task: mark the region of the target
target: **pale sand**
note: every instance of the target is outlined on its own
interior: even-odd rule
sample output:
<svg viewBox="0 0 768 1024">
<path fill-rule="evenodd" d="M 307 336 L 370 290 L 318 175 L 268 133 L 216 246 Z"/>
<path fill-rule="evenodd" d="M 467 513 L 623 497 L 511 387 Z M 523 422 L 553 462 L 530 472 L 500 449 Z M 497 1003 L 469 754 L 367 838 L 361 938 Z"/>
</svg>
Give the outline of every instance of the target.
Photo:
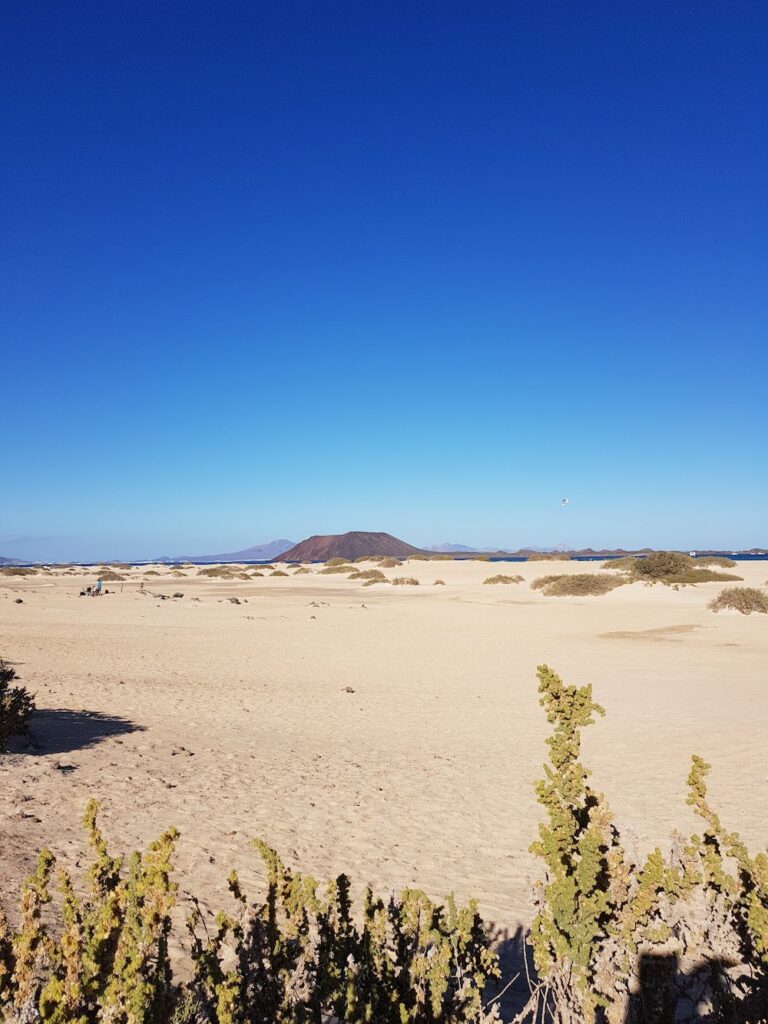
<svg viewBox="0 0 768 1024">
<path fill-rule="evenodd" d="M 148 589 L 185 598 L 163 602 L 137 592 L 141 571 L 130 571 L 130 582 L 105 584 L 116 593 L 94 600 L 76 596 L 96 574 L 0 578 L 0 655 L 10 659 L 42 709 L 34 730 L 47 753 L 20 752 L 0 758 L 1 888 L 12 895 L 38 849 L 47 843 L 73 863 L 85 864 L 80 818 L 88 797 L 101 800 L 103 827 L 116 851 L 143 846 L 170 823 L 180 828 L 177 880 L 212 908 L 229 907 L 224 879 L 233 866 L 254 892 L 263 877 L 248 838 L 261 835 L 291 863 L 324 879 L 343 870 L 383 891 L 417 884 L 433 895 L 476 896 L 486 919 L 509 928 L 530 919 L 529 885 L 537 867 L 528 852 L 540 815 L 532 789 L 545 757 L 546 722 L 537 702 L 535 667 L 545 661 L 572 683 L 590 682 L 608 717 L 586 733 L 585 755 L 620 824 L 639 848 L 666 844 L 673 829 L 693 827 L 684 784 L 692 751 L 714 763 L 711 795 L 727 826 L 740 830 L 753 848 L 764 847 L 768 836 L 768 616 L 709 612 L 705 605 L 723 584 L 682 589 L 634 584 L 598 598 L 545 598 L 527 583 L 545 573 L 598 571 L 598 563 L 499 564 L 414 561 L 387 573 L 419 577 L 421 587 L 369 587 L 334 574 L 222 582 L 195 577 L 146 577 Z M 137 731 L 102 736 L 106 727 L 82 717 L 83 711 L 126 719 Z M 768 562 L 750 562 L 736 569 L 751 586 L 768 578 Z M 497 572 L 522 573 L 525 584 L 483 587 L 482 579 Z M 238 606 L 222 600 L 232 594 L 249 601 Z"/>
</svg>

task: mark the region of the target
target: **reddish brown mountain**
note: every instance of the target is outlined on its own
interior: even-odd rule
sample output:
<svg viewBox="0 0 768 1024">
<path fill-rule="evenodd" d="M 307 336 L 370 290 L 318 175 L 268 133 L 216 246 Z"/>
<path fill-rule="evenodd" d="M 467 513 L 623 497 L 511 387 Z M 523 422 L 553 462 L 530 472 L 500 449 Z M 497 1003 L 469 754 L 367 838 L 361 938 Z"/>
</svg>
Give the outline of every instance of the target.
<svg viewBox="0 0 768 1024">
<path fill-rule="evenodd" d="M 323 561 L 338 557 L 351 560 L 365 556 L 382 556 L 404 558 L 417 553 L 421 553 L 420 549 L 412 546 L 387 533 L 354 531 L 339 535 L 316 535 L 308 538 L 281 554 L 280 561 Z"/>
</svg>

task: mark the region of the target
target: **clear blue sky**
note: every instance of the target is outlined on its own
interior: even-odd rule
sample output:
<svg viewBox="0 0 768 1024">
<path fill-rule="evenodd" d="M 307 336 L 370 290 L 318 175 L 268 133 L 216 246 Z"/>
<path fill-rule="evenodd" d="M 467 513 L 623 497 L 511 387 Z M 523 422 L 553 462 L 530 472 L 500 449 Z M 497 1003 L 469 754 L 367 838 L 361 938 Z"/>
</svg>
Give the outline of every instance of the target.
<svg viewBox="0 0 768 1024">
<path fill-rule="evenodd" d="M 721 546 L 768 545 L 768 280 L 767 5 L 761 2 L 384 2 L 11 0 L 3 5 L 0 45 L 1 221 L 0 327 L 2 337 L 0 554 L 36 558 L 92 558 L 231 549 L 274 538 L 359 529 L 385 529 L 415 543 Z"/>
</svg>

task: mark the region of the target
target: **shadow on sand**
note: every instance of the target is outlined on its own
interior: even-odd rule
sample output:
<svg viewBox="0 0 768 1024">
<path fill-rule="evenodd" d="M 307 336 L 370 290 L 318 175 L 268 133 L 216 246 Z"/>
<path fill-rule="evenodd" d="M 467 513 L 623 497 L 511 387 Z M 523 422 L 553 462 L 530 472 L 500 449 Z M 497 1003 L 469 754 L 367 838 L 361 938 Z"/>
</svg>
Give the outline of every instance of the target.
<svg viewBox="0 0 768 1024">
<path fill-rule="evenodd" d="M 108 715 L 93 711 L 76 711 L 64 709 L 42 709 L 34 713 L 28 736 L 13 739 L 9 745 L 9 752 L 32 755 L 43 755 L 69 752 L 93 747 L 104 739 L 143 730 L 140 726 L 120 716 Z"/>
</svg>

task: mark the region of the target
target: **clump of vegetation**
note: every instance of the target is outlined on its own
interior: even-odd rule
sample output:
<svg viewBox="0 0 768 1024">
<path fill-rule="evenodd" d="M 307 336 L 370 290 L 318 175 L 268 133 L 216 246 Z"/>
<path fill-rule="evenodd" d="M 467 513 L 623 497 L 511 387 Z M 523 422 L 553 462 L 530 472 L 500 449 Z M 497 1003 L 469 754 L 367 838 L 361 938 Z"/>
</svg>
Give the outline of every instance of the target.
<svg viewBox="0 0 768 1024">
<path fill-rule="evenodd" d="M 542 590 L 545 596 L 601 596 L 624 584 L 626 580 L 602 573 L 592 574 L 571 574 L 551 575 L 540 577 L 532 582 L 531 588 Z"/>
<path fill-rule="evenodd" d="M 698 566 L 716 566 L 722 568 L 733 568 L 737 566 L 737 562 L 733 559 L 721 556 L 696 556 L 693 563 Z"/>
<path fill-rule="evenodd" d="M 452 561 L 454 560 L 453 556 L 447 553 L 435 553 L 430 556 L 430 560 L 435 561 Z"/>
<path fill-rule="evenodd" d="M 442 579 L 435 579 L 433 585 L 445 585 L 445 581 Z"/>
<path fill-rule="evenodd" d="M 389 557 L 383 557 L 378 560 L 379 565 L 383 568 L 392 568 L 402 566 L 402 561 L 395 558 Z"/>
<path fill-rule="evenodd" d="M 155 570 L 148 570 L 143 572 L 142 576 L 153 577 L 157 577 L 161 574 Z M 200 570 L 197 575 L 201 575 L 205 574 L 205 570 Z"/>
<path fill-rule="evenodd" d="M 348 578 L 352 580 L 381 580 L 386 578 L 384 573 L 378 569 L 369 569 L 367 570 L 357 570 L 350 574 Z"/>
<path fill-rule="evenodd" d="M 476 553 L 471 556 L 472 561 L 486 562 L 490 562 L 490 555 L 481 553 Z"/>
<path fill-rule="evenodd" d="M 197 575 L 203 577 L 230 580 L 236 578 L 236 575 L 229 566 L 212 566 L 198 569 Z M 150 573 L 145 574 L 149 575 Z"/>
<path fill-rule="evenodd" d="M 256 571 L 255 571 L 248 574 L 248 578 L 250 579 L 261 578 L 264 576 L 264 573 Z"/>
<path fill-rule="evenodd" d="M 5 661 L 0 660 L 0 753 L 5 753 L 9 737 L 16 735 L 23 735 L 27 733 L 30 721 L 35 709 L 34 697 L 22 686 L 12 685 L 18 678 L 14 668 Z M 0 918 L 0 950 L 2 947 L 2 922 Z M 2 964 L 0 959 L 0 982 L 2 978 Z"/>
<path fill-rule="evenodd" d="M 415 560 L 424 561 L 431 560 L 432 556 L 429 554 L 421 553 L 408 554 L 408 560 Z"/>
<path fill-rule="evenodd" d="M 608 569 L 619 570 L 632 570 L 636 560 L 634 556 L 623 556 L 621 557 L 611 558 L 602 563 L 600 568 L 604 570 Z"/>
<path fill-rule="evenodd" d="M 527 555 L 526 561 L 571 561 L 571 555 L 565 552 L 534 552 Z"/>
<path fill-rule="evenodd" d="M 349 560 L 345 558 L 339 557 L 334 557 L 325 561 L 325 566 L 345 566 L 349 564 Z"/>
<path fill-rule="evenodd" d="M 35 574 L 39 571 L 35 568 L 27 566 L 0 566 L 0 575 L 12 577 L 26 576 Z"/>
<path fill-rule="evenodd" d="M 269 575 L 273 577 L 288 577 L 289 573 L 279 569 L 277 569 L 272 571 Z"/>
<path fill-rule="evenodd" d="M 565 686 L 558 675 L 543 664 L 538 670 L 539 693 L 553 731 L 549 741 L 549 764 L 535 790 L 547 817 L 531 850 L 544 864 L 544 876 L 536 890 L 537 910 L 530 939 L 540 979 L 520 1020 L 570 1022 L 604 1021 L 608 1024 L 645 1020 L 634 994 L 640 986 L 640 997 L 667 1009 L 653 1020 L 691 1020 L 690 1007 L 714 1009 L 712 1020 L 757 1021 L 768 997 L 768 856 L 752 857 L 737 834 L 727 832 L 707 802 L 706 779 L 710 766 L 694 754 L 688 780 L 688 801 L 703 823 L 703 834 L 680 840 L 667 858 L 657 848 L 639 865 L 626 854 L 604 798 L 588 785 L 589 772 L 580 761 L 581 730 L 605 712 L 592 698 L 591 687 Z M 654 955 L 674 964 L 672 971 L 654 978 L 651 987 L 642 976 L 644 964 L 652 963 Z M 689 1016 L 678 1015 L 687 1005 Z"/>
<path fill-rule="evenodd" d="M 300 566 L 294 571 L 294 575 L 305 574 L 309 574 L 313 571 L 311 569 L 305 566 Z"/>
<path fill-rule="evenodd" d="M 334 574 L 345 573 L 349 574 L 353 570 L 353 566 L 344 562 L 343 562 L 332 565 L 326 564 L 324 568 L 320 570 L 320 574 Z"/>
<path fill-rule="evenodd" d="M 100 577 L 102 581 L 109 582 L 124 581 L 126 577 L 110 569 L 109 569 L 102 573 Z"/>
<path fill-rule="evenodd" d="M 751 612 L 768 614 L 768 595 L 757 588 L 751 587 L 727 587 L 708 603 L 708 608 L 714 612 L 726 609 L 734 610 L 746 615 L 753 613 Z"/>
<path fill-rule="evenodd" d="M 604 563 L 604 568 L 617 569 L 625 573 L 630 581 L 640 581 L 648 584 L 661 583 L 672 586 L 694 585 L 701 583 L 720 581 L 742 581 L 742 576 L 719 572 L 697 565 L 697 560 L 684 553 L 671 551 L 656 551 L 645 556 L 617 559 Z"/>
<path fill-rule="evenodd" d="M 370 578 L 365 580 L 362 585 L 365 587 L 368 587 L 380 584 L 389 584 L 392 582 L 382 574 L 382 577 Z"/>
<path fill-rule="evenodd" d="M 419 585 L 419 580 L 413 577 L 396 577 L 391 580 L 392 585 L 406 585 L 415 586 Z"/>
<path fill-rule="evenodd" d="M 489 577 L 484 580 L 484 584 L 516 584 L 523 581 L 523 577 L 519 575 L 510 575 L 498 574 L 493 576 Z"/>
<path fill-rule="evenodd" d="M 112 857 L 97 824 L 97 804 L 90 802 L 84 820 L 93 854 L 87 895 L 79 896 L 69 872 L 62 870 L 54 884 L 55 857 L 43 849 L 36 870 L 23 887 L 16 931 L 0 920 L 0 1012 L 5 1020 L 62 1024 L 191 1024 L 202 1021 L 218 1024 L 311 1022 L 332 1019 L 350 1024 L 374 1021 L 378 1024 L 478 1024 L 498 1018 L 482 1009 L 483 986 L 499 973 L 474 902 L 460 908 L 450 896 L 444 908 L 413 888 L 380 900 L 368 890 L 359 915 L 353 914 L 349 879 L 343 874 L 322 888 L 314 879 L 291 871 L 263 841 L 253 842 L 267 870 L 266 901 L 249 902 L 234 871 L 228 879 L 235 912 L 217 914 L 215 930 L 206 928 L 198 902 L 194 898 L 187 924 L 191 939 L 192 970 L 185 985 L 173 982 L 168 952 L 177 887 L 171 879 L 176 830 L 170 829 L 143 854 L 133 854 L 125 871 L 123 859 Z"/>
</svg>

